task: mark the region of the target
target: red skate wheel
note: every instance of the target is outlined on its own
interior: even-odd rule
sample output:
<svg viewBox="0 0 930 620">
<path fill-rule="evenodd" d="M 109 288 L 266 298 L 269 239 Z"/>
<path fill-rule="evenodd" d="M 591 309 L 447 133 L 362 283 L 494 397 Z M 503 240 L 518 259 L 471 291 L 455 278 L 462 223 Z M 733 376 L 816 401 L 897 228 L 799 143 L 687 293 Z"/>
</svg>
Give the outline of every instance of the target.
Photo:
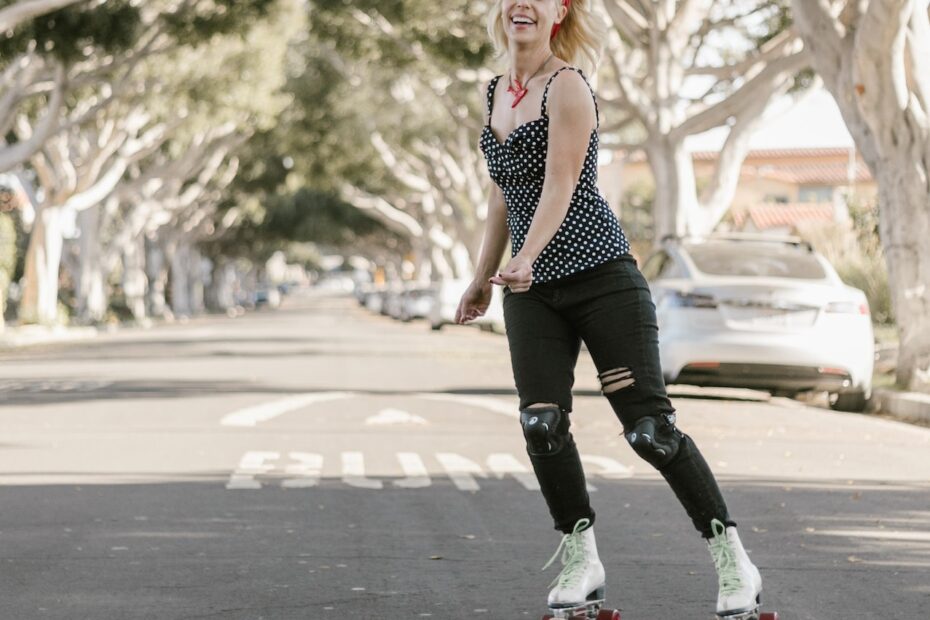
<svg viewBox="0 0 930 620">
<path fill-rule="evenodd" d="M 618 610 L 608 609 L 601 609 L 597 615 L 596 620 L 621 620 L 620 612 Z"/>
<path fill-rule="evenodd" d="M 777 612 L 766 612 L 759 615 L 759 620 L 778 620 L 778 616 Z"/>
</svg>

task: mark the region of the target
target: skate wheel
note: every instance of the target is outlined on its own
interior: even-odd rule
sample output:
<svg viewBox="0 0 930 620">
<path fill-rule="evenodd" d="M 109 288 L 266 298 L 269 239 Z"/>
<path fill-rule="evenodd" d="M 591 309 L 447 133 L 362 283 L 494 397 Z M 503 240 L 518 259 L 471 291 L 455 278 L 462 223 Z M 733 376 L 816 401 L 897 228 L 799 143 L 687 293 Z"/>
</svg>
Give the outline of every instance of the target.
<svg viewBox="0 0 930 620">
<path fill-rule="evenodd" d="M 621 620 L 620 612 L 618 610 L 610 609 L 601 609 L 598 613 L 596 620 Z"/>
<path fill-rule="evenodd" d="M 766 612 L 759 615 L 759 620 L 778 620 L 778 616 L 777 612 Z"/>
</svg>

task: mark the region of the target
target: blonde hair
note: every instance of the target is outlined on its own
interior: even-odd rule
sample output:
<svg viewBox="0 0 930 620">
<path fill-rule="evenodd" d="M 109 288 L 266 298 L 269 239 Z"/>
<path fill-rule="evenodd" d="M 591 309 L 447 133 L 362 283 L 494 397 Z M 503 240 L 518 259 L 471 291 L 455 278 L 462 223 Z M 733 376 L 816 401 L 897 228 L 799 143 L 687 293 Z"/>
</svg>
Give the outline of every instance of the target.
<svg viewBox="0 0 930 620">
<path fill-rule="evenodd" d="M 573 0 L 556 36 L 550 43 L 553 53 L 571 65 L 578 66 L 591 75 L 595 72 L 600 56 L 602 47 L 607 35 L 607 28 L 603 21 L 591 8 L 592 0 Z M 502 17 L 502 9 L 500 0 L 494 0 L 488 19 L 488 32 L 500 58 L 508 54 L 508 41 Z M 551 0 L 562 5 L 564 0 Z"/>
</svg>

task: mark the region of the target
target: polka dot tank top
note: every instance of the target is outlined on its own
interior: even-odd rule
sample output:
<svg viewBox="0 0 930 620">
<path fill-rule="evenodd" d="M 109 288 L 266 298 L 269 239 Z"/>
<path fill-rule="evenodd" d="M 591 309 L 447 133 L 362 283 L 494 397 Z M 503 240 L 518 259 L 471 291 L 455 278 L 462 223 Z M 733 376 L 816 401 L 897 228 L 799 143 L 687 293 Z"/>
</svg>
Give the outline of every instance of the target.
<svg viewBox="0 0 930 620">
<path fill-rule="evenodd" d="M 630 253 L 630 247 L 617 219 L 597 188 L 597 162 L 599 138 L 596 128 L 591 135 L 580 178 L 574 190 L 566 217 L 557 232 L 533 265 L 533 282 L 544 283 L 586 270 Z M 547 100 L 550 86 L 557 75 L 566 68 L 577 72 L 585 79 L 581 71 L 573 67 L 563 67 L 555 72 L 545 84 L 540 117 L 519 126 L 502 142 L 493 134 L 490 125 L 495 89 L 502 76 L 497 76 L 490 82 L 487 95 L 488 123 L 481 134 L 480 147 L 486 159 L 490 175 L 502 190 L 507 208 L 507 219 L 512 245 L 512 255 L 516 255 L 523 245 L 541 196 L 544 182 L 548 141 L 548 127 Z"/>
</svg>

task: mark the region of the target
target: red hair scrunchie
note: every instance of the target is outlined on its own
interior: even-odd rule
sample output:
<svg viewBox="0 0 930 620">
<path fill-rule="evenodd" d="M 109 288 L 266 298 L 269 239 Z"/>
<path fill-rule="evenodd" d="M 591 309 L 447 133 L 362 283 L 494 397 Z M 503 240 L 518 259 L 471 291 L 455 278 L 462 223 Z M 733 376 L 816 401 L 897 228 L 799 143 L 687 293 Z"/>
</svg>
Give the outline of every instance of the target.
<svg viewBox="0 0 930 620">
<path fill-rule="evenodd" d="M 560 29 L 561 25 L 559 22 L 553 25 L 551 33 L 550 40 L 554 39 Z M 571 4 L 571 0 L 563 0 L 563 5 L 570 9 Z"/>
</svg>

